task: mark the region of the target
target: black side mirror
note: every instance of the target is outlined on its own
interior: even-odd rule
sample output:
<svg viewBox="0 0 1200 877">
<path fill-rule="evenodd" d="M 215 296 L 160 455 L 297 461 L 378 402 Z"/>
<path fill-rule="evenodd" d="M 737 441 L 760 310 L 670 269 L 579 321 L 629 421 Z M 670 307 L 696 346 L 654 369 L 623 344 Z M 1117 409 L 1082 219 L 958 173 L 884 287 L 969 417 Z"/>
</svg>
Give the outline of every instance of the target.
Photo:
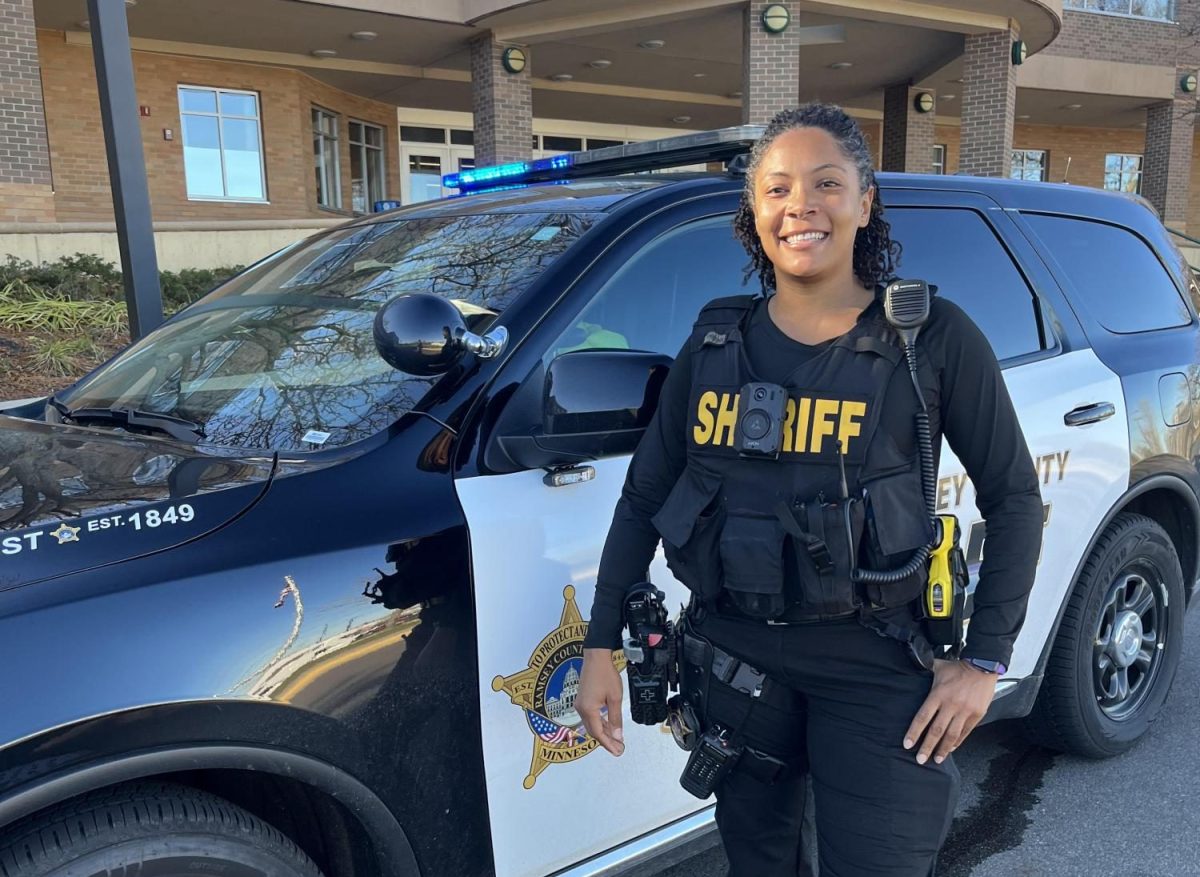
<svg viewBox="0 0 1200 877">
<path fill-rule="evenodd" d="M 672 357 L 650 352 L 619 350 L 580 350 L 560 355 L 551 362 L 545 378 L 542 402 L 542 425 L 530 434 L 505 436 L 499 440 L 508 457 L 524 468 L 546 468 L 631 453 L 639 442 L 657 406 L 662 387 L 672 362 Z"/>
<path fill-rule="evenodd" d="M 484 359 L 496 356 L 504 349 L 508 336 L 507 331 L 501 326 L 482 336 L 470 332 L 460 311 L 450 300 L 428 293 L 401 294 L 387 302 L 377 313 L 373 328 L 373 336 L 376 347 L 382 358 L 395 369 L 417 376 L 434 376 L 446 373 L 465 352 L 472 352 Z"/>
</svg>

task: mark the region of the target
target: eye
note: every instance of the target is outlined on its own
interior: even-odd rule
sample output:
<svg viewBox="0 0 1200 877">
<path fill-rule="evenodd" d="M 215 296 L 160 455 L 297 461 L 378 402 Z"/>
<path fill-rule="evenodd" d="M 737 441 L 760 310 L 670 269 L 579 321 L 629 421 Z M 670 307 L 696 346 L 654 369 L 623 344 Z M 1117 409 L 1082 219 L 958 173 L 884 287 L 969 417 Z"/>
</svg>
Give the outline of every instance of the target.
<svg viewBox="0 0 1200 877">
<path fill-rule="evenodd" d="M 837 187 L 841 185 L 839 181 L 832 179 L 821 180 L 818 184 L 818 187 Z"/>
<path fill-rule="evenodd" d="M 774 184 L 768 186 L 765 193 L 769 195 L 780 194 L 786 194 L 787 189 L 784 185 Z"/>
</svg>

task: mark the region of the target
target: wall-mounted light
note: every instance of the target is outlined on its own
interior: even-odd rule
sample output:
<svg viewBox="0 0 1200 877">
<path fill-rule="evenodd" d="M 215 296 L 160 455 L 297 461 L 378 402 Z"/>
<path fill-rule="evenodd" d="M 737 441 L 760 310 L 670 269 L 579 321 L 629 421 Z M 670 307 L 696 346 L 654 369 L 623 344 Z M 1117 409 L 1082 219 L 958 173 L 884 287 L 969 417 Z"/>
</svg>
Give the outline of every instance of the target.
<svg viewBox="0 0 1200 877">
<path fill-rule="evenodd" d="M 1028 49 L 1026 43 L 1022 40 L 1017 39 L 1012 43 L 1011 56 L 1012 63 L 1015 67 L 1020 65 L 1027 59 Z"/>
<path fill-rule="evenodd" d="M 1189 94 L 1196 92 L 1198 81 L 1196 73 L 1188 73 L 1180 79 L 1180 87 L 1182 91 Z"/>
<path fill-rule="evenodd" d="M 787 7 L 781 4 L 772 4 L 765 7 L 761 15 L 761 22 L 764 29 L 769 33 L 780 33 L 788 28 L 790 21 L 790 13 Z"/>
<path fill-rule="evenodd" d="M 927 113 L 933 110 L 935 103 L 934 97 L 931 93 L 925 92 L 919 92 L 914 99 L 914 107 L 918 113 Z"/>
<path fill-rule="evenodd" d="M 524 71 L 527 65 L 527 57 L 524 51 L 518 47 L 508 47 L 503 50 L 501 58 L 501 62 L 504 69 L 511 74 L 517 74 Z"/>
</svg>

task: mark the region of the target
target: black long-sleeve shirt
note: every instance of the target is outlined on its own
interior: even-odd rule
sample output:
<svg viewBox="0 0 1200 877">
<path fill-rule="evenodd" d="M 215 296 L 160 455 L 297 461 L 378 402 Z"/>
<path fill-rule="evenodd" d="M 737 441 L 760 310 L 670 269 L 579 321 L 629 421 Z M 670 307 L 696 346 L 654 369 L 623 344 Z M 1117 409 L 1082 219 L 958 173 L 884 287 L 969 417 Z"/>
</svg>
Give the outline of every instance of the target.
<svg viewBox="0 0 1200 877">
<path fill-rule="evenodd" d="M 952 302 L 935 298 L 917 342 L 918 356 L 931 363 L 938 378 L 938 399 L 928 400 L 936 460 L 939 456 L 943 433 L 974 486 L 978 506 L 986 522 L 986 550 L 979 574 L 964 656 L 1008 663 L 1023 620 L 1040 550 L 1043 516 L 1036 471 L 996 360 L 988 341 L 965 313 Z M 691 370 L 690 353 L 685 342 L 664 385 L 658 408 L 632 459 L 602 555 L 585 647 L 620 648 L 623 598 L 628 586 L 646 579 L 660 536 L 651 522 L 686 465 L 686 429 Z M 782 383 L 796 367 L 829 344 L 807 345 L 789 338 L 771 321 L 763 299 L 755 306 L 744 336 L 751 365 L 761 381 Z M 903 453 L 916 453 L 911 381 L 907 368 L 894 371 L 884 399 L 879 430 L 889 432 Z"/>
</svg>

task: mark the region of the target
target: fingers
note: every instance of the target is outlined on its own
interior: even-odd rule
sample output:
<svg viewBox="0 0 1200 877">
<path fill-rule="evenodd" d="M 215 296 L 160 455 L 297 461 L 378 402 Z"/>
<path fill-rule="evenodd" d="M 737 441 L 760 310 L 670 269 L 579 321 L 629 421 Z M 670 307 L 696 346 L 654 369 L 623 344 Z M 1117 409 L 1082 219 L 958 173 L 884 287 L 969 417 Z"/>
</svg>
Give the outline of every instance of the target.
<svg viewBox="0 0 1200 877">
<path fill-rule="evenodd" d="M 957 748 L 964 736 L 963 732 L 966 722 L 965 716 L 958 714 L 951 722 L 934 753 L 934 761 L 939 764 Z"/>
<path fill-rule="evenodd" d="M 939 699 L 932 691 L 926 699 L 912 721 L 904 736 L 903 745 L 905 749 L 911 749 L 920 738 L 937 712 Z"/>
</svg>

